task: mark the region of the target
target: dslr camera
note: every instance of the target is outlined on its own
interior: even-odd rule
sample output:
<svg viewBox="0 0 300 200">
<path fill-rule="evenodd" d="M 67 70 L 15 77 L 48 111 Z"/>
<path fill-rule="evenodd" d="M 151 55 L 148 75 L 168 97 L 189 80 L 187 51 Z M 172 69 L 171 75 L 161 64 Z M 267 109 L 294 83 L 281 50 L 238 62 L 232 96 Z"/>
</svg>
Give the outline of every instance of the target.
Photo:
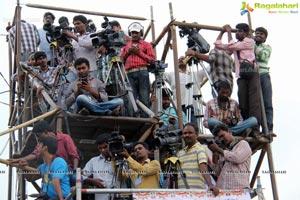
<svg viewBox="0 0 300 200">
<path fill-rule="evenodd" d="M 156 130 L 156 137 L 153 142 L 155 146 L 159 147 L 168 146 L 177 146 L 181 144 L 181 137 L 182 131 L 181 129 L 177 129 L 172 131 L 167 131 L 166 129 L 162 129 L 160 128 Z"/>
<path fill-rule="evenodd" d="M 207 41 L 203 38 L 201 34 L 199 33 L 200 29 L 195 28 L 191 28 L 183 26 L 179 26 L 179 35 L 181 38 L 185 36 L 187 36 L 188 40 L 187 44 L 188 48 L 198 52 L 204 54 L 208 53 L 210 49 L 210 46 Z"/>
</svg>

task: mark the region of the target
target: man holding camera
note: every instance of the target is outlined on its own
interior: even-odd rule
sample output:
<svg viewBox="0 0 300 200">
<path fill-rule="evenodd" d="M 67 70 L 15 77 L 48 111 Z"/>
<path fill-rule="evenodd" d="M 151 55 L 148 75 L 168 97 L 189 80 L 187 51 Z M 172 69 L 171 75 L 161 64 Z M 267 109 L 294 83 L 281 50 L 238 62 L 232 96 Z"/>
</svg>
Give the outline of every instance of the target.
<svg viewBox="0 0 300 200">
<path fill-rule="evenodd" d="M 151 44 L 145 41 L 141 38 L 143 35 L 143 26 L 137 22 L 133 22 L 128 28 L 129 34 L 132 38 L 132 40 L 127 42 L 126 46 L 122 49 L 121 56 L 125 64 L 125 68 L 131 87 L 132 87 L 134 96 L 140 100 L 145 106 L 150 107 L 150 82 L 149 75 L 147 67 L 150 62 L 155 59 L 155 55 Z M 129 108 L 130 115 L 133 115 L 132 108 Z M 147 118 L 147 115 L 143 113 L 142 116 Z"/>
<path fill-rule="evenodd" d="M 138 142 L 133 146 L 135 159 L 131 157 L 127 151 L 128 150 L 125 150 L 121 153 L 119 155 L 125 158 L 129 165 L 129 170 L 122 174 L 126 177 L 131 179 L 133 189 L 134 188 L 159 188 L 160 171 L 161 171 L 160 163 L 156 160 L 150 160 L 148 156 L 149 152 L 149 148 L 147 144 L 143 142 Z"/>
<path fill-rule="evenodd" d="M 82 15 L 78 15 L 73 17 L 73 20 L 74 28 L 77 34 L 73 34 L 71 31 L 67 30 L 63 30 L 63 33 L 69 38 L 73 39 L 72 44 L 74 51 L 75 58 L 79 58 L 82 57 L 87 58 L 90 64 L 90 75 L 96 78 L 97 74 L 96 54 L 96 50 L 92 43 L 90 35 L 90 33 L 86 32 L 87 22 L 88 21 L 86 17 Z"/>
<path fill-rule="evenodd" d="M 52 60 L 51 59 L 51 56 L 55 56 L 50 54 L 52 54 L 51 51 L 49 42 L 52 39 L 48 38 L 47 33 L 44 29 L 45 28 L 39 28 L 38 30 L 40 38 L 39 50 L 45 52 L 47 56 L 48 61 Z M 51 26 L 53 25 L 55 18 L 54 14 L 50 12 L 46 12 L 45 14 L 44 12 L 43 21 L 44 25 L 52 27 Z"/>
<path fill-rule="evenodd" d="M 79 79 L 71 83 L 68 88 L 67 93 L 66 105 L 69 110 L 74 103 L 73 111 L 80 113 L 78 114 L 87 115 L 91 114 L 98 115 L 106 115 L 119 116 L 121 107 L 123 104 L 123 100 L 119 98 L 115 98 L 109 101 L 108 98 L 106 91 L 105 91 L 103 82 L 89 75 L 89 71 L 90 67 L 89 62 L 86 58 L 78 58 L 74 64 L 77 71 Z"/>
<path fill-rule="evenodd" d="M 96 140 L 98 150 L 100 153 L 100 155 L 92 158 L 88 161 L 82 171 L 83 176 L 82 177 L 84 183 L 92 184 L 94 187 L 99 188 L 111 188 L 112 186 L 114 176 L 114 172 L 111 161 L 111 156 L 109 150 L 108 140 L 110 136 L 110 135 L 105 133 L 100 135 L 99 135 Z M 109 194 L 95 194 L 95 200 L 109 200 Z M 119 183 L 115 183 L 116 185 Z"/>
<path fill-rule="evenodd" d="M 185 178 L 187 182 L 190 189 L 206 189 L 205 183 L 214 193 L 216 188 L 212 184 L 210 175 L 208 174 L 207 165 L 207 157 L 205 148 L 197 141 L 198 133 L 198 129 L 195 124 L 189 123 L 184 126 L 182 137 L 186 145 L 183 149 L 179 151 L 177 155 L 181 163 L 182 170 L 185 174 Z M 181 189 L 186 189 L 186 188 L 182 179 L 178 179 L 178 188 Z"/>
<path fill-rule="evenodd" d="M 217 191 L 216 189 L 216 194 L 220 193 L 218 189 L 228 190 L 235 189 L 245 189 L 250 187 L 249 182 L 250 172 L 251 174 L 250 167 L 252 151 L 247 141 L 243 140 L 238 141 L 233 137 L 231 132 L 226 125 L 220 123 L 213 131 L 213 136 L 218 137 L 222 144 L 226 146 L 225 150 L 221 148 L 214 142 L 208 146 L 211 151 L 219 154 L 219 158 L 214 160 L 215 163 L 213 168 L 218 178 L 216 185 Z"/>
<path fill-rule="evenodd" d="M 212 132 L 215 126 L 219 124 L 226 124 L 229 128 L 232 131 L 233 135 L 239 135 L 244 134 L 245 138 L 249 135 L 253 127 L 257 127 L 257 121 L 255 117 L 251 117 L 243 121 L 240 112 L 238 102 L 233 99 L 229 97 L 231 93 L 231 85 L 226 81 L 220 81 L 218 88 L 218 94 L 217 98 L 212 99 L 207 102 L 204 118 L 203 125 L 207 128 Z"/>
</svg>

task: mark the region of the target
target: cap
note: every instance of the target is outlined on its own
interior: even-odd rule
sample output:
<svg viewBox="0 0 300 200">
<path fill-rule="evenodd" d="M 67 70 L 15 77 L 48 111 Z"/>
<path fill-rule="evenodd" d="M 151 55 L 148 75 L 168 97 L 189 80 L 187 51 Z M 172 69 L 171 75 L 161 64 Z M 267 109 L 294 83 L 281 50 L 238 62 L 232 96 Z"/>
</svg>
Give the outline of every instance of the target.
<svg viewBox="0 0 300 200">
<path fill-rule="evenodd" d="M 46 56 L 45 52 L 41 51 L 39 51 L 35 53 L 34 57 L 36 60 L 40 58 L 41 56 L 46 57 Z"/>
<path fill-rule="evenodd" d="M 137 22 L 133 22 L 135 23 L 130 24 L 128 28 L 129 30 L 129 32 L 135 32 L 133 31 L 137 32 L 141 32 L 143 30 L 143 26 L 139 23 Z"/>
</svg>

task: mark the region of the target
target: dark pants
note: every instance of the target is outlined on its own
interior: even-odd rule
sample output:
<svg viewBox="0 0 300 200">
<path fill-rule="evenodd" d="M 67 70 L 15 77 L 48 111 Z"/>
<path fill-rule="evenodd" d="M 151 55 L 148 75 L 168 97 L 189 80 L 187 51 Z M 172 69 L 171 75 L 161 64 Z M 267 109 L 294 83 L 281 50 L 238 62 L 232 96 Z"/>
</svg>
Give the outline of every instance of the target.
<svg viewBox="0 0 300 200">
<path fill-rule="evenodd" d="M 149 72 L 146 70 L 141 70 L 143 71 L 138 71 L 129 73 L 127 74 L 135 99 L 138 98 L 145 106 L 149 108 L 150 106 L 150 85 Z M 146 118 L 148 117 L 146 113 L 142 113 L 142 117 Z M 132 109 L 130 105 L 128 109 Z"/>
<path fill-rule="evenodd" d="M 245 78 L 239 78 L 237 81 L 238 87 L 238 91 L 239 105 L 241 112 L 242 116 L 244 119 L 248 119 L 250 117 L 254 117 L 256 118 L 258 122 L 258 126 L 255 130 L 259 130 L 259 126 L 261 123 L 261 116 L 260 95 L 260 80 L 259 75 L 256 71 L 251 77 Z"/>
<path fill-rule="evenodd" d="M 265 110 L 267 122 L 267 124 L 269 131 L 272 131 L 273 129 L 273 114 L 272 97 L 272 86 L 270 76 L 269 74 L 263 74 L 261 75 L 260 76 L 260 81 L 262 92 L 263 99 L 264 103 Z"/>
</svg>

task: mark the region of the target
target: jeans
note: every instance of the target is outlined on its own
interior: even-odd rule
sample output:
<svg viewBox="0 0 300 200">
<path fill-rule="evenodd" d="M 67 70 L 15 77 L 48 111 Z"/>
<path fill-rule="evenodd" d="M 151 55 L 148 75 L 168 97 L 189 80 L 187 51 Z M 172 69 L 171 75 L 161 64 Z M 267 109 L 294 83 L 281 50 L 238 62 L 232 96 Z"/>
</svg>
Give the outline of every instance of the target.
<svg viewBox="0 0 300 200">
<path fill-rule="evenodd" d="M 258 123 L 256 118 L 255 117 L 251 117 L 243 121 L 237 125 L 229 128 L 234 136 L 237 136 L 241 134 L 248 128 L 252 128 L 256 127 Z M 209 118 L 208 121 L 208 126 L 210 131 L 212 132 L 215 126 L 219 124 L 223 124 L 224 123 L 215 118 Z"/>
<path fill-rule="evenodd" d="M 272 97 L 272 86 L 270 76 L 269 74 L 261 74 L 260 77 L 261 86 L 263 99 L 264 103 L 265 110 L 267 122 L 267 124 L 269 131 L 272 131 L 273 129 L 273 114 Z M 264 130 L 263 131 L 264 133 Z"/>
<path fill-rule="evenodd" d="M 123 105 L 123 100 L 119 98 L 115 98 L 111 100 L 104 102 L 96 102 L 91 99 L 87 95 L 81 94 L 76 99 L 76 104 L 79 112 L 82 108 L 85 108 L 89 110 L 91 114 L 100 115 L 106 115 L 110 114 L 111 111 L 119 106 Z"/>
<path fill-rule="evenodd" d="M 238 91 L 239 105 L 243 119 L 247 119 L 250 117 L 254 117 L 258 120 L 258 125 L 255 129 L 259 132 L 259 126 L 261 123 L 261 116 L 260 95 L 260 81 L 259 74 L 257 73 L 253 73 L 253 75 L 249 78 L 239 78 L 237 81 L 238 87 Z"/>
<path fill-rule="evenodd" d="M 149 108 L 150 106 L 150 85 L 149 72 L 146 70 L 141 70 L 143 71 L 138 71 L 129 73 L 127 74 L 130 84 L 132 88 L 133 94 L 136 100 L 138 98 L 145 106 Z M 142 113 L 142 117 L 146 117 L 148 116 L 144 113 Z M 127 109 L 132 109 L 131 106 Z"/>
</svg>

